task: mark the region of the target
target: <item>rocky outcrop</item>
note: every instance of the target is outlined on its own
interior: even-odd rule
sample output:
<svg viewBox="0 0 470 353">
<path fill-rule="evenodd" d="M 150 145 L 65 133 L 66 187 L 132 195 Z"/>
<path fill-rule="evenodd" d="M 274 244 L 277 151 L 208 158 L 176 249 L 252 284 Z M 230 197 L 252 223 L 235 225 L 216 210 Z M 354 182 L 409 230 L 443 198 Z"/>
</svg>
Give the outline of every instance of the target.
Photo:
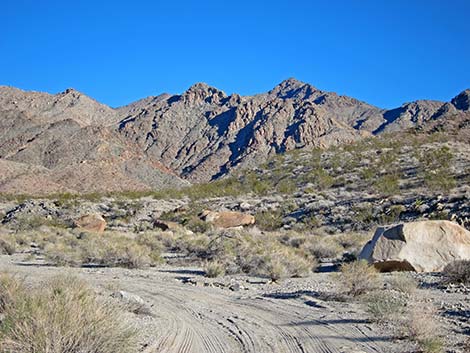
<svg viewBox="0 0 470 353">
<path fill-rule="evenodd" d="M 456 108 L 456 109 L 464 111 L 469 111 L 470 109 L 470 89 L 467 89 L 451 100 L 451 104 L 453 104 Z"/>
<path fill-rule="evenodd" d="M 74 223 L 76 227 L 87 231 L 99 233 L 103 233 L 105 229 L 107 224 L 105 220 L 101 215 L 97 214 L 91 214 L 89 215 L 85 215 L 77 219 Z"/>
<path fill-rule="evenodd" d="M 371 241 L 366 244 L 360 255 L 360 259 L 365 259 L 382 271 L 405 271 L 428 272 L 440 271 L 449 263 L 456 260 L 470 259 L 470 232 L 457 224 L 447 221 L 421 221 L 401 224 L 388 227 L 381 227 L 377 229 Z"/>
<path fill-rule="evenodd" d="M 211 223 L 218 228 L 231 228 L 238 227 L 247 226 L 251 225 L 255 223 L 255 218 L 251 215 L 244 213 L 233 211 L 223 211 L 219 212 L 206 210 L 201 213 L 200 218 L 205 221 Z"/>
</svg>

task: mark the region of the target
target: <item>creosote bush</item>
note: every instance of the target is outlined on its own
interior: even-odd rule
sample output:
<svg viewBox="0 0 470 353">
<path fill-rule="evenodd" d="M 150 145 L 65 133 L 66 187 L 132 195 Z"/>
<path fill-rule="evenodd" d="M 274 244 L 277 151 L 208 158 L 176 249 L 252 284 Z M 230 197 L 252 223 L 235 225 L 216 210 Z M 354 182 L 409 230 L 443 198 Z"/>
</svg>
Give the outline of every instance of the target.
<svg viewBox="0 0 470 353">
<path fill-rule="evenodd" d="M 416 292 L 418 286 L 418 282 L 410 274 L 401 272 L 397 272 L 392 275 L 388 280 L 389 285 L 390 284 L 391 288 L 402 293 L 411 295 Z"/>
<path fill-rule="evenodd" d="M 77 278 L 65 277 L 56 277 L 34 288 L 27 288 L 21 281 L 6 274 L 0 274 L 0 313 L 2 317 L 0 324 L 0 352 L 14 352 L 18 353 L 41 352 L 68 353 L 120 353 L 135 352 L 135 332 L 126 324 L 116 306 L 101 300 L 94 293 L 86 284 Z"/>
<path fill-rule="evenodd" d="M 239 231 L 225 232 L 211 234 L 212 239 L 208 245 L 205 255 L 210 261 L 214 261 L 224 266 L 224 272 L 229 274 L 242 273 L 269 278 L 274 281 L 287 277 L 300 277 L 306 275 L 316 268 L 316 260 L 300 248 L 294 248 L 284 244 L 281 237 L 271 234 L 264 234 L 251 231 Z"/>
<path fill-rule="evenodd" d="M 347 294 L 355 297 L 372 291 L 379 288 L 383 284 L 380 275 L 376 269 L 364 260 L 343 264 L 341 268 L 341 272 L 337 275 L 340 284 L 347 293 Z"/>
<path fill-rule="evenodd" d="M 225 275 L 225 270 L 224 265 L 218 262 L 207 262 L 204 269 L 205 273 L 205 276 L 210 278 L 214 278 Z"/>
<path fill-rule="evenodd" d="M 366 304 L 367 312 L 372 319 L 374 321 L 382 323 L 391 323 L 398 325 L 406 310 L 406 301 L 404 297 L 389 291 L 373 291 L 373 292 L 366 294 L 363 299 L 364 303 Z"/>
<path fill-rule="evenodd" d="M 451 263 L 446 266 L 443 271 L 444 278 L 445 282 L 453 283 L 457 283 L 470 284 L 470 260 L 459 260 Z"/>
</svg>

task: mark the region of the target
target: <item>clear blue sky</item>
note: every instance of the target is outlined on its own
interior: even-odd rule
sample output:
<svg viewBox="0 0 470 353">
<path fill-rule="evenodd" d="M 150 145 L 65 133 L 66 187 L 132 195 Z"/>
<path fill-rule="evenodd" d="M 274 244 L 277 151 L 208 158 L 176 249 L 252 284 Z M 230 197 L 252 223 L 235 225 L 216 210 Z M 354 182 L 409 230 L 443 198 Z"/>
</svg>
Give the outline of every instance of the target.
<svg viewBox="0 0 470 353">
<path fill-rule="evenodd" d="M 180 93 L 196 82 L 202 81 L 231 93 L 251 94 L 268 90 L 285 78 L 294 77 L 322 89 L 352 96 L 382 107 L 395 107 L 404 102 L 422 98 L 448 100 L 470 85 L 470 0 L 381 0 L 223 1 L 166 1 L 136 0 L 132 1 L 82 0 L 71 1 L 31 0 L 0 0 L 0 84 L 54 93 L 73 87 L 111 106 L 119 106 L 140 98 L 165 92 Z"/>
</svg>

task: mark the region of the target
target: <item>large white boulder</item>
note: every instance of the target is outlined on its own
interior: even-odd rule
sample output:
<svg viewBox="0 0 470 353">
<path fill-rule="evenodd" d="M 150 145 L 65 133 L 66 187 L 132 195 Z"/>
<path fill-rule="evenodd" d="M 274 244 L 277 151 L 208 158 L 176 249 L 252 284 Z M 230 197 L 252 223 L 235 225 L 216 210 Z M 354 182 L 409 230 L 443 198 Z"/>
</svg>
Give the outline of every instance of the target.
<svg viewBox="0 0 470 353">
<path fill-rule="evenodd" d="M 449 221 L 419 221 L 378 228 L 373 237 L 363 248 L 359 257 L 368 261 L 381 271 L 401 271 L 431 272 L 440 271 L 449 263 L 456 260 L 470 259 L 470 232 L 457 224 Z"/>
</svg>

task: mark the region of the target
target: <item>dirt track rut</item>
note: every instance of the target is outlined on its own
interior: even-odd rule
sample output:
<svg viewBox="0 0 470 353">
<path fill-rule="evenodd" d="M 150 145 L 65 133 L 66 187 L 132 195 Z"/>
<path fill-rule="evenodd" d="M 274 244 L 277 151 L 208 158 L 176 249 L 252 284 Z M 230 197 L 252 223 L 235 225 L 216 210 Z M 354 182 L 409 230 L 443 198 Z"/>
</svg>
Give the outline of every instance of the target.
<svg viewBox="0 0 470 353">
<path fill-rule="evenodd" d="M 120 289 L 139 296 L 144 299 L 156 317 L 142 320 L 140 330 L 145 333 L 145 347 L 141 350 L 146 353 L 312 353 L 393 353 L 392 343 L 388 338 L 381 335 L 356 312 L 350 310 L 347 304 L 321 301 L 305 292 L 298 295 L 277 296 L 263 295 L 263 292 L 253 290 L 233 292 L 227 289 L 184 284 L 179 281 L 177 276 L 153 269 L 145 271 L 134 271 L 118 269 L 70 269 L 69 271 L 82 277 L 97 287 L 105 288 L 112 281 L 118 283 Z M 0 270 L 6 270 L 37 281 L 56 274 L 63 273 L 64 269 L 39 266 L 19 266 L 1 256 L 0 261 Z"/>
</svg>

